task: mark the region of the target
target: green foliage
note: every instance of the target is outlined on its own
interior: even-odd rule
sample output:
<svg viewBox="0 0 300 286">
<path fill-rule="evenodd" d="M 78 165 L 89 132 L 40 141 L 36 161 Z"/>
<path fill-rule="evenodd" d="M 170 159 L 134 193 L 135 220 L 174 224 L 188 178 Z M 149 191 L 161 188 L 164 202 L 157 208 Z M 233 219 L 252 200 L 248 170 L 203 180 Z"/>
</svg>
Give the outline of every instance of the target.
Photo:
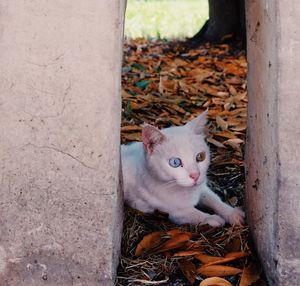
<svg viewBox="0 0 300 286">
<path fill-rule="evenodd" d="M 136 38 L 140 37 L 149 38 L 181 38 L 193 36 L 202 26 L 208 17 L 208 0 L 131 0 L 127 0 L 126 18 L 125 25 L 125 36 L 129 38 Z"/>
</svg>

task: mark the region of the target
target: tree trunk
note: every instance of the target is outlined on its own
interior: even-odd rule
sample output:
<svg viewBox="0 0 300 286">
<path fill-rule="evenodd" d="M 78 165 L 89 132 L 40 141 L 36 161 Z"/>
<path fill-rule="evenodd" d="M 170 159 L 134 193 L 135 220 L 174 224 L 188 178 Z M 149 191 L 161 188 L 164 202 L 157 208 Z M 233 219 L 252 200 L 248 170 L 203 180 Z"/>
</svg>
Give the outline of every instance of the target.
<svg viewBox="0 0 300 286">
<path fill-rule="evenodd" d="M 195 36 L 194 36 L 187 41 L 187 45 L 196 46 L 202 43 L 207 42 L 219 43 L 228 41 L 239 38 L 245 43 L 246 36 L 245 21 L 244 0 L 209 0 L 209 19 Z"/>
</svg>

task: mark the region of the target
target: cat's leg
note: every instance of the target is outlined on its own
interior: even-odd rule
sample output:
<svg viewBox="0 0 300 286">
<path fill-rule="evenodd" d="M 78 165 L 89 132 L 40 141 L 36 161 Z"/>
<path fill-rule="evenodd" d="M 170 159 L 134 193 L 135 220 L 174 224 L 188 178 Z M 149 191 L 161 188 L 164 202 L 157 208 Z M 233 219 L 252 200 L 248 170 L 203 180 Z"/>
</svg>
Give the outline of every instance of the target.
<svg viewBox="0 0 300 286">
<path fill-rule="evenodd" d="M 197 224 L 209 224 L 209 225 L 217 227 L 222 226 L 225 224 L 225 220 L 219 216 L 217 215 L 211 215 L 196 209 L 197 208 L 191 207 L 193 208 L 187 208 L 177 209 L 169 213 L 169 218 L 174 222 L 179 224 L 183 224 L 188 223 L 196 225 Z"/>
<path fill-rule="evenodd" d="M 243 211 L 241 209 L 232 207 L 223 202 L 222 201 L 207 185 L 203 185 L 201 189 L 201 195 L 199 203 L 210 208 L 217 214 L 224 218 L 226 222 L 232 225 L 240 224 L 244 224 L 245 215 Z"/>
<path fill-rule="evenodd" d="M 125 193 L 124 197 L 125 201 L 129 206 L 133 208 L 141 211 L 145 213 L 152 213 L 154 212 L 154 208 L 150 206 L 148 202 L 143 198 L 139 196 L 140 194 L 144 192 L 144 191 L 140 189 L 135 189 L 133 186 L 130 190 L 130 191 L 127 189 L 125 189 Z"/>
<path fill-rule="evenodd" d="M 137 198 L 133 201 L 128 202 L 131 207 L 141 211 L 145 213 L 153 213 L 154 211 L 154 209 L 147 203 L 143 200 L 139 198 Z"/>
</svg>

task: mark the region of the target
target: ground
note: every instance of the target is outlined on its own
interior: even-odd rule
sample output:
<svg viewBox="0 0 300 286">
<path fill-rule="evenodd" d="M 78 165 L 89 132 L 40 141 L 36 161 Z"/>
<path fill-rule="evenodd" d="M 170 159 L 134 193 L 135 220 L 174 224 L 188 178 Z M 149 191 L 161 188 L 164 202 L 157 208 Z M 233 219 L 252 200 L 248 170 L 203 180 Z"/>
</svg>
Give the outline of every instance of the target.
<svg viewBox="0 0 300 286">
<path fill-rule="evenodd" d="M 210 186 L 224 201 L 233 206 L 243 206 L 244 177 L 243 154 L 246 131 L 247 103 L 246 80 L 247 65 L 244 52 L 227 45 L 212 46 L 208 44 L 192 50 L 185 50 L 181 42 L 173 41 L 140 39 L 127 41 L 124 47 L 124 60 L 122 78 L 123 87 L 122 92 L 122 143 L 140 140 L 141 125 L 145 122 L 158 126 L 159 128 L 184 124 L 208 108 L 208 134 L 207 139 L 212 152 L 212 162 L 209 172 Z M 255 281 L 256 285 L 266 285 L 260 274 L 260 267 L 252 249 L 247 226 L 216 228 L 205 226 L 180 226 L 170 223 L 165 214 L 147 215 L 126 207 L 121 260 L 119 268 L 117 285 L 199 285 L 199 282 L 208 276 L 223 276 L 224 267 L 234 267 L 239 273 L 225 273 L 229 285 L 248 285 Z M 228 255 L 237 255 L 233 261 L 214 266 L 218 271 L 211 274 L 203 273 L 200 267 L 208 263 L 196 257 L 198 252 L 202 255 L 210 255 L 209 259 L 218 259 Z M 150 235 L 150 243 L 142 254 L 137 257 L 136 248 L 145 235 Z M 171 248 L 160 248 L 172 239 L 176 242 Z M 159 241 L 152 242 L 152 234 L 161 231 L 154 235 Z M 176 238 L 188 237 L 179 243 Z M 193 249 L 194 255 L 185 252 Z"/>
</svg>

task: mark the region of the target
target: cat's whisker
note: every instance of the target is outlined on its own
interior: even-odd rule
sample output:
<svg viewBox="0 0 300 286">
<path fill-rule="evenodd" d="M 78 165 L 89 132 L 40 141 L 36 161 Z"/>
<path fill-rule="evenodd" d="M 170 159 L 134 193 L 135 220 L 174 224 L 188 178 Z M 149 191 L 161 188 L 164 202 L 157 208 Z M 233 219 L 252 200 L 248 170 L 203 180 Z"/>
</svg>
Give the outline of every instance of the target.
<svg viewBox="0 0 300 286">
<path fill-rule="evenodd" d="M 161 185 L 159 186 L 164 187 L 169 187 L 173 186 L 176 182 L 176 180 L 171 180 L 173 181 L 169 181 L 165 183 L 164 183 Z"/>
</svg>

